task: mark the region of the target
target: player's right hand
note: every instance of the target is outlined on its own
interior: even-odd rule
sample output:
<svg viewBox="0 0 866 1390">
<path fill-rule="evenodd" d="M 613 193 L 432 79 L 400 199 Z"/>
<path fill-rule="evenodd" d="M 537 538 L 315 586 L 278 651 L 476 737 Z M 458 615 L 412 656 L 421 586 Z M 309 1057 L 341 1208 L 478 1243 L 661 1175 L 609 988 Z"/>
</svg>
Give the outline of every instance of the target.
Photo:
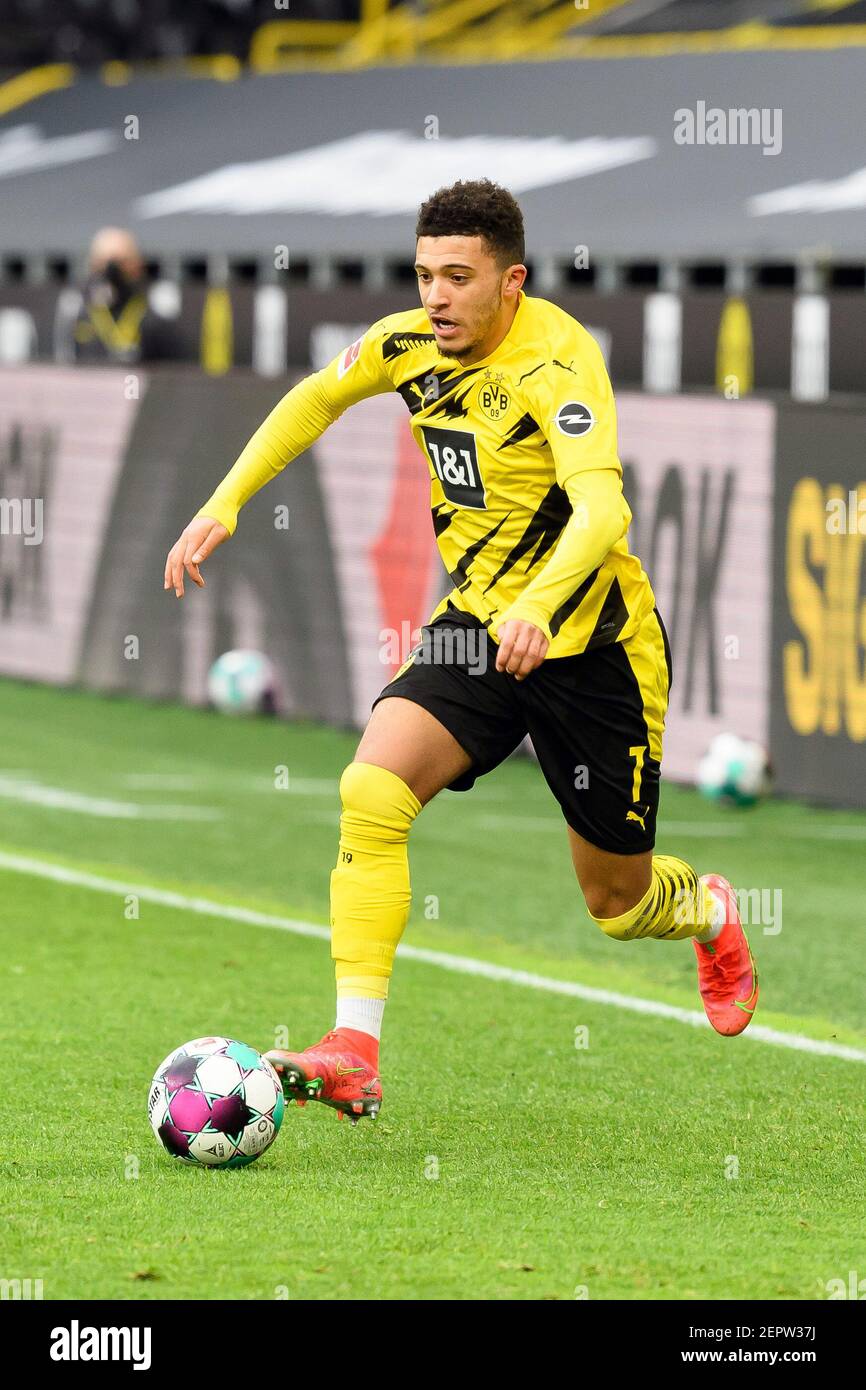
<svg viewBox="0 0 866 1390">
<path fill-rule="evenodd" d="M 205 582 L 199 571 L 199 566 L 219 544 L 229 538 L 230 533 L 221 523 L 210 517 L 196 517 L 190 522 L 168 554 L 165 567 L 164 590 L 173 587 L 178 598 L 184 595 L 184 574 L 185 570 L 198 586 L 205 587 Z"/>
</svg>

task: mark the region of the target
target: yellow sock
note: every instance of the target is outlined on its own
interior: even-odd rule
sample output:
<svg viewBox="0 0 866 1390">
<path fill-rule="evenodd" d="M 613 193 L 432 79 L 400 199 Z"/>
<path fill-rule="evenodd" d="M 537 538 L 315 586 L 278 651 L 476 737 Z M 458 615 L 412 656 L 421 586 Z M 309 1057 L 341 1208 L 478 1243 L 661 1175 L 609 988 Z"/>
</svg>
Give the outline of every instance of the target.
<svg viewBox="0 0 866 1390">
<path fill-rule="evenodd" d="M 669 940 L 687 939 L 701 932 L 712 923 L 716 905 L 714 897 L 686 862 L 671 856 L 652 856 L 652 882 L 644 896 L 630 910 L 612 919 L 593 918 L 607 935 L 617 940 L 630 940 L 648 937 Z"/>
<path fill-rule="evenodd" d="M 340 784 L 342 806 L 340 843 L 337 864 L 330 878 L 332 940 L 331 953 L 335 963 L 338 997 L 386 999 L 396 948 L 408 919 L 411 897 L 408 857 L 408 831 L 422 804 L 398 775 L 372 764 L 355 761 L 344 770 Z"/>
</svg>

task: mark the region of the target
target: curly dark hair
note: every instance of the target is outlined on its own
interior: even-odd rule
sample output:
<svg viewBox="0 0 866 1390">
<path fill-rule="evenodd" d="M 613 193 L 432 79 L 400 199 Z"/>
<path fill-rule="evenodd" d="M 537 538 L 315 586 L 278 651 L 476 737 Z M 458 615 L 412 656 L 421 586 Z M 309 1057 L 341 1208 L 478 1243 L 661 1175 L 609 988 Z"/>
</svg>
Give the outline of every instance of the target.
<svg viewBox="0 0 866 1390">
<path fill-rule="evenodd" d="M 416 227 L 416 236 L 481 236 L 501 271 L 510 265 L 525 263 L 524 223 L 520 207 L 509 191 L 487 179 L 471 181 L 458 181 L 449 187 L 440 188 L 420 206 Z"/>
</svg>

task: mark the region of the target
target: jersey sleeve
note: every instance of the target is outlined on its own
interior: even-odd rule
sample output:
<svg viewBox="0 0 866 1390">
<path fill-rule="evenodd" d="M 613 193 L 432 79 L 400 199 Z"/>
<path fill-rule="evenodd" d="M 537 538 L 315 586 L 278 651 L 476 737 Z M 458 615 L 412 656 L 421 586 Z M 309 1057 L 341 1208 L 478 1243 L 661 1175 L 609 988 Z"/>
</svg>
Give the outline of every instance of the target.
<svg viewBox="0 0 866 1390">
<path fill-rule="evenodd" d="M 632 517 L 622 491 L 622 469 L 617 453 L 616 413 L 612 389 L 600 349 L 585 329 L 581 333 L 559 350 L 556 363 L 548 364 L 534 384 L 530 405 L 552 450 L 557 482 L 567 493 L 573 511 L 548 560 L 512 604 L 497 618 L 494 628 L 511 619 L 532 622 L 551 641 L 550 620 L 556 611 L 603 561 L 611 548 L 626 533 Z"/>
<path fill-rule="evenodd" d="M 631 520 L 631 514 L 623 495 L 620 476 L 611 468 L 590 470 L 568 476 L 565 489 L 572 506 L 572 513 L 548 560 L 516 599 L 497 619 L 493 629 L 510 620 L 521 620 L 535 624 L 551 640 L 550 620 L 556 611 L 603 561 L 610 550 L 627 530 Z"/>
<path fill-rule="evenodd" d="M 233 535 L 236 528 L 239 511 L 246 502 L 293 459 L 302 453 L 350 406 L 367 397 L 394 389 L 394 383 L 387 372 L 382 350 L 383 324 L 381 320 L 374 324 L 357 340 L 338 354 L 327 366 L 303 379 L 281 399 L 251 438 L 230 471 L 195 515 L 215 518 Z"/>
<path fill-rule="evenodd" d="M 557 348 L 552 361 L 529 382 L 531 408 L 551 448 L 558 482 L 565 488 L 568 479 L 578 473 L 599 468 L 612 468 L 621 476 L 621 465 L 618 457 L 616 411 L 612 388 L 601 350 L 590 333 L 575 321 L 573 332 L 568 334 Z"/>
</svg>

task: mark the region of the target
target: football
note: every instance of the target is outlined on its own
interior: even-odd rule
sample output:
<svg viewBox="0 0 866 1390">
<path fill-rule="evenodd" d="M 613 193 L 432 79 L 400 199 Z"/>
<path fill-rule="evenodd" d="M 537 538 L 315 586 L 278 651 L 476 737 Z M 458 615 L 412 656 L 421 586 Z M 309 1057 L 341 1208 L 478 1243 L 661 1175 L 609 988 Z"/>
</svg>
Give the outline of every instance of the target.
<svg viewBox="0 0 866 1390">
<path fill-rule="evenodd" d="M 278 683 L 275 668 L 265 655 L 257 651 L 240 649 L 223 653 L 211 666 L 207 681 L 207 693 L 211 705 L 222 713 L 241 715 L 275 713 L 278 706 Z"/>
<path fill-rule="evenodd" d="M 157 1068 L 149 1090 L 148 1117 L 156 1138 L 170 1156 L 198 1166 L 234 1168 L 251 1164 L 274 1142 L 282 1121 L 284 1102 L 281 1084 L 271 1065 L 257 1051 L 243 1043 L 223 1037 L 201 1037 L 174 1050 Z"/>
<path fill-rule="evenodd" d="M 733 733 L 721 733 L 714 738 L 698 767 L 698 788 L 708 798 L 742 806 L 753 805 L 769 792 L 771 784 L 771 770 L 768 755 L 760 743 L 744 739 Z"/>
</svg>

